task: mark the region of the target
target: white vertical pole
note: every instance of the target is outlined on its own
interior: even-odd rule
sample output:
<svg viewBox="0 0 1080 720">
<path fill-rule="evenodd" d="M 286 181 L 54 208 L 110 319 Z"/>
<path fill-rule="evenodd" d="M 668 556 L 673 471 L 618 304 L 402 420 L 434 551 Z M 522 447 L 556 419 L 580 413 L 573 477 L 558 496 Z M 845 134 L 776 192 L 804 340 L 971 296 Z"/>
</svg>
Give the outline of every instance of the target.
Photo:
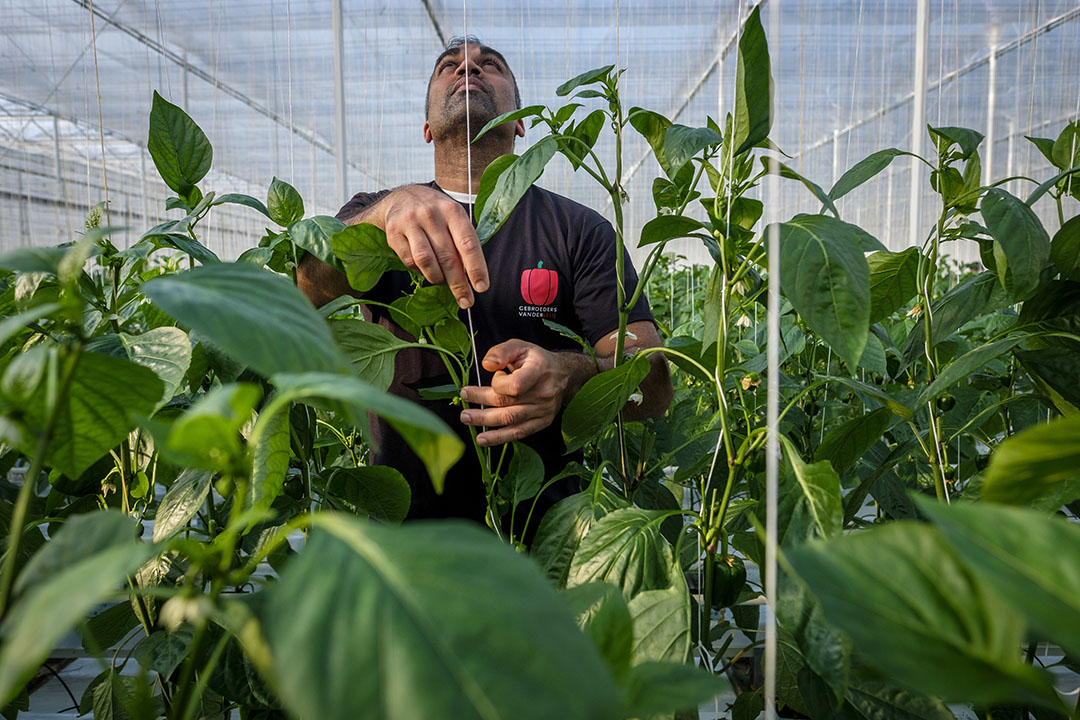
<svg viewBox="0 0 1080 720">
<path fill-rule="evenodd" d="M 187 72 L 188 62 L 187 49 L 185 48 L 182 53 L 182 62 L 180 66 L 181 82 L 181 105 L 184 110 L 190 113 L 188 89 L 188 70 Z"/>
<path fill-rule="evenodd" d="M 912 152 L 917 155 L 923 155 L 925 129 L 925 110 L 927 91 L 927 52 L 929 28 L 929 0 L 918 0 L 916 25 L 914 71 L 914 95 L 912 121 Z M 909 246 L 918 247 L 920 243 L 921 205 L 921 197 L 923 189 L 923 178 L 922 163 L 916 158 L 911 158 L 910 218 L 909 223 Z"/>
<path fill-rule="evenodd" d="M 1014 145 L 1016 132 L 1014 119 L 1009 121 L 1009 129 L 1007 149 L 1007 164 L 1006 177 L 1010 178 L 1015 176 L 1014 163 Z M 1009 187 L 1010 192 L 1015 192 L 1015 187 L 1018 181 L 1009 181 Z"/>
<path fill-rule="evenodd" d="M 770 155 L 766 190 L 768 214 L 768 252 L 767 385 L 766 503 L 766 531 L 764 580 L 766 597 L 764 667 L 764 700 L 765 720 L 776 720 L 776 671 L 777 647 L 775 610 L 777 597 L 777 508 L 779 445 L 778 425 L 779 403 L 779 358 L 780 270 L 779 243 L 780 197 L 779 169 L 776 159 Z M 769 45 L 774 48 L 783 48 L 780 36 L 779 2 L 772 2 L 768 8 Z M 783 54 L 778 52 L 772 58 L 772 78 L 781 77 L 780 59 Z M 776 117 L 775 101 L 770 111 Z M 779 97 L 774 88 L 773 98 Z"/>
<path fill-rule="evenodd" d="M 68 210 L 66 186 L 63 177 L 59 137 L 59 127 L 57 115 L 52 116 L 54 148 L 54 168 L 57 186 L 57 194 L 61 209 L 57 213 L 58 222 L 57 237 L 65 237 L 68 224 Z"/>
<path fill-rule="evenodd" d="M 986 137 L 985 160 L 983 164 L 983 184 L 987 185 L 994 180 L 993 167 L 993 154 L 995 129 L 994 125 L 996 110 L 997 51 L 997 47 L 993 47 L 989 59 L 989 74 L 987 100 Z"/>
<path fill-rule="evenodd" d="M 723 130 L 725 126 L 725 121 L 724 117 L 725 113 L 724 82 L 725 60 L 723 53 L 723 49 L 721 48 L 717 67 L 718 87 L 717 125 Z"/>
<path fill-rule="evenodd" d="M 833 139 L 832 168 L 832 178 L 831 182 L 834 186 L 840 176 L 839 143 L 840 132 L 838 127 L 834 128 Z"/>
<path fill-rule="evenodd" d="M 345 95 L 344 91 L 343 66 L 343 23 L 342 0 L 332 0 L 333 67 L 334 83 L 334 145 L 336 173 L 335 191 L 339 202 L 343 203 L 348 200 L 347 175 Z"/>
</svg>

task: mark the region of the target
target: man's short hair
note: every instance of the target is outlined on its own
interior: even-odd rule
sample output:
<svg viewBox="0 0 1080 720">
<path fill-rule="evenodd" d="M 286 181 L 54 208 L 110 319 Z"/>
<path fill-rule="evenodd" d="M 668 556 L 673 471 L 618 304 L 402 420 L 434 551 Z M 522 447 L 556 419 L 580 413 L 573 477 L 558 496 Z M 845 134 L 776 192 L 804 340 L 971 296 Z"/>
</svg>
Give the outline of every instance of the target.
<svg viewBox="0 0 1080 720">
<path fill-rule="evenodd" d="M 501 53 L 493 48 L 485 45 L 475 36 L 460 36 L 451 38 L 440 55 L 436 58 L 431 75 L 429 77 L 428 89 L 425 95 L 425 107 L 424 116 L 427 120 L 429 109 L 430 84 L 435 75 L 435 71 L 442 60 L 447 55 L 456 54 L 459 48 L 465 45 L 474 45 L 480 47 L 484 51 L 497 57 L 507 69 L 513 82 L 515 97 L 515 109 L 520 109 L 522 105 L 520 93 L 516 78 L 509 64 Z"/>
</svg>

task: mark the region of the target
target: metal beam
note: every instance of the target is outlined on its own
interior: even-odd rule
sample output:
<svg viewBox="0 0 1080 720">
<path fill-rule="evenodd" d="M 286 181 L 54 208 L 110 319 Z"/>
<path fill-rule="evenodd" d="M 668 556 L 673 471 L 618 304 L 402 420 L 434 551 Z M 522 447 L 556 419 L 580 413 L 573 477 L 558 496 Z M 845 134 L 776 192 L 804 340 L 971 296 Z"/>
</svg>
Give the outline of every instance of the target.
<svg viewBox="0 0 1080 720">
<path fill-rule="evenodd" d="M 335 190 L 340 203 L 345 204 L 350 197 L 347 185 L 347 143 L 343 57 L 343 23 L 342 0 L 332 0 L 333 75 L 334 89 L 334 144 L 333 153 L 335 160 Z"/>
<path fill-rule="evenodd" d="M 913 107 L 911 128 L 912 134 L 911 142 L 912 152 L 918 156 L 923 155 L 923 144 L 925 132 L 925 106 L 927 94 L 927 58 L 929 31 L 929 0 L 918 0 L 916 23 L 914 74 Z M 922 163 L 919 157 L 912 157 L 911 162 L 909 208 L 909 247 L 920 247 L 921 200 L 923 185 Z M 838 138 L 840 133 L 836 133 L 833 138 Z"/>
</svg>

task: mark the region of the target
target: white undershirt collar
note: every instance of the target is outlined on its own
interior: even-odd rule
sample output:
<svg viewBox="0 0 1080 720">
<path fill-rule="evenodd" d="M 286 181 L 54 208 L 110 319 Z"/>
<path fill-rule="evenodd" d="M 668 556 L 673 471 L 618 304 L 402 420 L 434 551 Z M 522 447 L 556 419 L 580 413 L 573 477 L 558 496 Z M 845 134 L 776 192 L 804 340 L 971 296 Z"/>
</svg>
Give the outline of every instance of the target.
<svg viewBox="0 0 1080 720">
<path fill-rule="evenodd" d="M 453 199 L 464 204 L 475 204 L 476 198 L 476 194 L 471 194 L 452 191 L 444 189 L 442 190 Z"/>
</svg>

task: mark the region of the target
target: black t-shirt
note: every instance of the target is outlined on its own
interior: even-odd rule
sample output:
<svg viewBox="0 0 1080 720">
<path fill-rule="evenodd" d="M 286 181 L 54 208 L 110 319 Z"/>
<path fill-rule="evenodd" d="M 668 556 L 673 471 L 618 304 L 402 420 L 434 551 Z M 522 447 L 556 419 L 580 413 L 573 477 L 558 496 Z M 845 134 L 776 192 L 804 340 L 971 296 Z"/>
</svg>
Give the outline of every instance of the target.
<svg viewBox="0 0 1080 720">
<path fill-rule="evenodd" d="M 596 212 L 569 199 L 534 186 L 528 190 L 499 231 L 483 246 L 491 284 L 485 293 L 476 293 L 472 314 L 479 359 L 495 344 L 516 338 L 534 343 L 551 351 L 580 351 L 578 344 L 544 325 L 545 318 L 566 326 L 592 344 L 618 328 L 615 262 L 615 231 L 608 221 Z M 398 468 L 410 483 L 413 494 L 409 517 L 463 517 L 482 520 L 486 506 L 480 468 L 467 428 L 459 420 L 460 408 L 445 400 L 431 401 L 421 399 L 417 391 L 451 382 L 442 361 L 435 352 L 409 347 L 397 355 L 391 392 L 421 404 L 442 417 L 466 442 L 466 453 L 447 475 L 443 496 L 436 496 L 422 463 L 397 433 L 378 417 L 373 417 L 372 436 L 378 448 L 372 461 Z M 561 415 L 548 427 L 523 441 L 540 454 L 549 478 L 560 472 L 569 460 L 561 434 Z M 407 273 L 389 271 L 365 297 L 388 304 L 412 289 Z M 336 215 L 345 221 L 389 192 L 356 194 Z M 365 305 L 365 316 L 404 338 L 413 339 L 392 320 L 384 308 Z M 534 516 L 538 519 L 546 507 L 576 490 L 573 481 L 548 489 Z M 653 319 L 644 294 L 629 314 L 629 322 Z M 627 255 L 625 259 L 626 298 L 631 297 L 638 277 Z M 490 384 L 491 373 L 480 372 L 485 385 Z M 466 311 L 460 311 L 461 320 L 467 323 Z M 475 368 L 469 382 L 475 385 Z"/>
</svg>

